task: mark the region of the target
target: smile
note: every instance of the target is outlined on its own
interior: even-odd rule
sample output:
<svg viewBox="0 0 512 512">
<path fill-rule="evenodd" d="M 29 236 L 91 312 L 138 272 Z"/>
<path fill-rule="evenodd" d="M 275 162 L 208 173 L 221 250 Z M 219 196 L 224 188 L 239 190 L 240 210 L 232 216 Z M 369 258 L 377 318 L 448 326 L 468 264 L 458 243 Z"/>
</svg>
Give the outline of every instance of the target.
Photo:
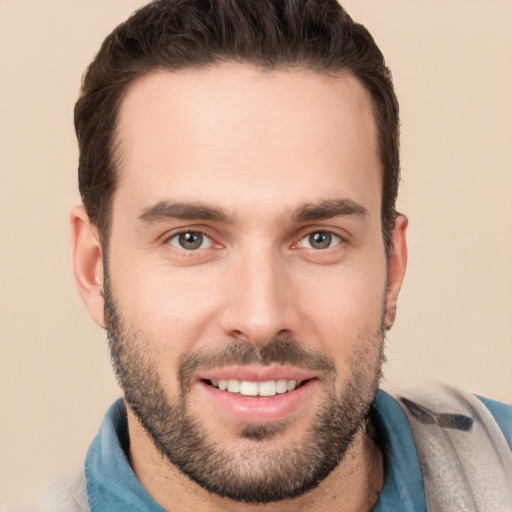
<svg viewBox="0 0 512 512">
<path fill-rule="evenodd" d="M 197 381 L 198 387 L 209 404 L 214 407 L 217 412 L 222 412 L 229 417 L 245 423 L 259 424 L 285 420 L 298 413 L 300 409 L 314 397 L 319 383 L 318 378 L 294 375 L 295 378 L 273 378 L 269 376 L 263 380 L 259 377 L 247 375 L 238 379 L 228 378 L 206 377 Z"/>
<path fill-rule="evenodd" d="M 293 390 L 300 386 L 301 382 L 296 380 L 288 380 L 284 379 L 274 380 L 270 380 L 262 382 L 251 381 L 232 379 L 223 379 L 219 380 L 213 380 L 207 381 L 210 385 L 222 391 L 226 391 L 230 393 L 253 397 L 257 396 L 264 397 L 274 396 L 277 394 L 283 394 Z"/>
</svg>

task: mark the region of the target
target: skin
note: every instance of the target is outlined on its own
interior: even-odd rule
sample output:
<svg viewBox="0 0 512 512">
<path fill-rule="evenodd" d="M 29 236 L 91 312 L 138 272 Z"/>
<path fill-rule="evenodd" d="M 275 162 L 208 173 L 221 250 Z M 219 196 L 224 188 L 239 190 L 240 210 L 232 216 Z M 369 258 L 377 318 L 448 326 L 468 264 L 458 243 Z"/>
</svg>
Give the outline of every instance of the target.
<svg viewBox="0 0 512 512">
<path fill-rule="evenodd" d="M 152 341 L 147 352 L 169 399 L 180 394 L 176 369 L 180 358 L 194 351 L 219 349 L 229 339 L 264 347 L 276 335 L 292 336 L 308 350 L 321 352 L 335 363 L 335 386 L 342 387 L 352 373 L 351 367 L 363 346 L 371 363 L 377 360 L 382 345 L 381 322 L 389 329 L 394 320 L 397 299 L 406 267 L 406 217 L 398 216 L 387 259 L 381 231 L 381 171 L 377 153 L 376 129 L 367 92 L 351 75 L 327 76 L 306 70 L 261 71 L 252 67 L 228 63 L 205 69 L 174 72 L 158 71 L 137 80 L 129 89 L 120 109 L 118 142 L 121 156 L 121 176 L 112 202 L 112 230 L 109 245 L 110 286 L 126 327 Z M 238 503 L 210 494 L 182 474 L 162 456 L 129 408 L 130 461 L 138 478 L 157 502 L 172 511 L 209 510 L 370 510 L 383 483 L 382 455 L 362 428 L 355 437 L 341 464 L 315 489 L 293 500 L 257 505 Z M 222 412 L 193 385 L 190 392 L 195 413 L 220 448 L 272 450 L 290 447 L 300 441 L 326 394 L 321 377 L 300 408 L 288 417 L 288 427 L 266 445 L 239 437 L 241 422 Z M 75 275 L 81 294 L 95 322 L 105 328 L 102 290 L 103 274 L 102 250 L 97 231 L 80 205 L 70 213 Z M 160 203 L 209 206 L 223 215 L 214 219 L 178 218 L 147 213 Z M 194 252 L 181 249 L 175 235 L 181 229 L 207 234 L 206 244 Z M 332 245 L 325 249 L 310 248 L 308 235 L 320 231 L 334 233 Z M 306 205 L 331 206 L 328 215 L 315 220 L 303 214 Z M 334 203 L 352 207 L 331 209 Z"/>
</svg>

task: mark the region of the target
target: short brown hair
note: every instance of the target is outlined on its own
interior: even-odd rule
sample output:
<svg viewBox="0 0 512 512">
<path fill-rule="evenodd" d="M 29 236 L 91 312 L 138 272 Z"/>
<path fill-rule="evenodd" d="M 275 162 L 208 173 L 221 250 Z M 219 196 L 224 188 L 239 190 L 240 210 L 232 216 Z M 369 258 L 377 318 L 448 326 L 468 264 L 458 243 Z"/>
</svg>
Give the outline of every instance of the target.
<svg viewBox="0 0 512 512">
<path fill-rule="evenodd" d="M 107 243 L 110 231 L 111 202 L 116 186 L 117 161 L 115 148 L 117 116 L 120 104 L 129 85 L 137 78 L 158 68 L 173 70 L 196 68 L 227 61 L 248 63 L 270 70 L 278 68 L 305 68 L 324 73 L 350 72 L 361 81 L 371 95 L 377 127 L 383 186 L 382 195 L 382 227 L 385 245 L 388 250 L 395 217 L 394 211 L 399 181 L 399 124 L 398 105 L 389 70 L 379 49 L 366 28 L 354 22 L 336 0 L 157 0 L 138 10 L 107 37 L 83 78 L 80 96 L 75 106 L 75 125 L 79 146 L 79 187 L 83 202 L 90 219 L 98 227 L 103 243 Z"/>
</svg>

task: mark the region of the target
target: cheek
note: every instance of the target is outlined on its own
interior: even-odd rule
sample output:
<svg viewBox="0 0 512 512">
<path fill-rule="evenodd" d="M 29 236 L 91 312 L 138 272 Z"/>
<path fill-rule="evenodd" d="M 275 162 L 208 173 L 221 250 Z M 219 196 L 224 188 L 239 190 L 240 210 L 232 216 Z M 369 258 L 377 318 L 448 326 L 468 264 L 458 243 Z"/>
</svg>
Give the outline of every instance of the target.
<svg viewBox="0 0 512 512">
<path fill-rule="evenodd" d="M 116 297 L 124 313 L 125 318 L 130 319 L 130 323 L 151 340 L 152 345 L 157 346 L 161 352 L 171 351 L 175 357 L 189 349 L 200 338 L 204 336 L 206 330 L 210 329 L 215 317 L 213 286 L 214 277 L 197 268 L 193 271 L 187 271 L 171 269 L 158 265 L 159 266 L 132 267 L 131 272 L 124 274 L 122 278 L 117 280 Z"/>
<path fill-rule="evenodd" d="M 302 297 L 307 297 L 308 307 L 304 309 L 303 316 L 308 319 L 310 324 L 308 328 L 316 331 L 325 351 L 339 361 L 348 361 L 353 353 L 361 346 L 367 344 L 369 339 L 373 341 L 380 332 L 386 291 L 386 274 L 384 266 L 374 265 L 374 271 L 368 271 L 368 267 L 363 272 L 358 272 L 354 269 L 330 275 L 325 282 L 329 283 L 321 293 L 304 293 Z"/>
</svg>

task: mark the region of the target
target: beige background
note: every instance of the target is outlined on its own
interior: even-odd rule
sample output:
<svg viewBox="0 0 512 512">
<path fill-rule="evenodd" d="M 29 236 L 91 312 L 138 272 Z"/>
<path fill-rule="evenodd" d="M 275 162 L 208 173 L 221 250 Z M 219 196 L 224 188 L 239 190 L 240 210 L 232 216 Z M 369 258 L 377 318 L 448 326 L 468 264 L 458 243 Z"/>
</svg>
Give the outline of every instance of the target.
<svg viewBox="0 0 512 512">
<path fill-rule="evenodd" d="M 427 378 L 449 382 L 512 403 L 512 66 L 512 1 L 504 0 L 346 0 L 350 13 L 370 28 L 392 67 L 402 107 L 403 147 L 403 181 L 399 208 L 410 216 L 410 260 L 396 327 L 389 335 L 387 377 L 400 384 Z M 104 333 L 91 322 L 74 288 L 67 239 L 67 211 L 76 202 L 76 146 L 72 125 L 72 110 L 81 74 L 105 35 L 142 1 L 130 0 L 0 0 L 0 259 L 1 271 L 0 300 L 0 506 L 15 506 L 27 500 L 61 474 L 80 463 L 108 405 L 119 393 L 110 371 Z"/>
</svg>

